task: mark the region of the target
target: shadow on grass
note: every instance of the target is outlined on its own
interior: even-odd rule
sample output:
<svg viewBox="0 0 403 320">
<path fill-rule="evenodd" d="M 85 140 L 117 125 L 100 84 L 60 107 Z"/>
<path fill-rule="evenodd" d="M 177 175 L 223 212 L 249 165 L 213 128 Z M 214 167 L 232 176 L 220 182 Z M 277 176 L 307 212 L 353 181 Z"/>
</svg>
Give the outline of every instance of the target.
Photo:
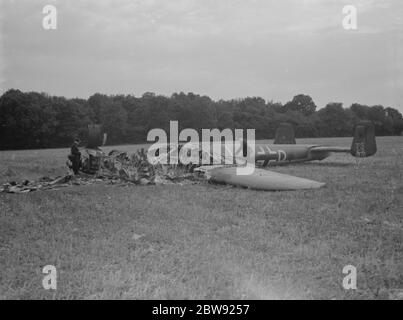
<svg viewBox="0 0 403 320">
<path fill-rule="evenodd" d="M 351 167 L 355 165 L 355 163 L 350 163 L 332 162 L 311 162 L 309 163 L 305 163 L 302 165 L 309 166 L 327 167 Z"/>
<path fill-rule="evenodd" d="M 348 162 L 350 163 L 342 162 L 344 163 L 338 162 L 301 162 L 299 163 L 281 163 L 274 165 L 271 167 L 267 167 L 268 169 L 278 167 L 283 167 L 290 166 L 294 167 L 298 166 L 302 167 L 306 166 L 325 167 L 351 167 L 355 165 L 355 163 Z"/>
</svg>

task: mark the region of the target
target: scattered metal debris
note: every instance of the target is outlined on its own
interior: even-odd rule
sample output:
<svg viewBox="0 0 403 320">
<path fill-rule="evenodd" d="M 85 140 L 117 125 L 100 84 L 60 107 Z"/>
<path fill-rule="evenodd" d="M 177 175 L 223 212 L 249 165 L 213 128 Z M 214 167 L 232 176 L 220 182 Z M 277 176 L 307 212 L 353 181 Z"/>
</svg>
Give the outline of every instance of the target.
<svg viewBox="0 0 403 320">
<path fill-rule="evenodd" d="M 127 153 L 116 150 L 111 151 L 107 156 L 102 155 L 100 169 L 93 174 L 82 173 L 79 175 L 75 175 L 70 172 L 64 176 L 55 178 L 44 177 L 36 181 L 32 181 L 26 180 L 21 183 L 13 181 L 7 183 L 0 187 L 0 193 L 27 193 L 38 190 L 55 190 L 76 185 L 86 185 L 98 183 L 104 183 L 116 185 L 127 185 L 131 184 L 140 185 L 171 184 L 185 184 L 194 183 L 193 175 L 186 166 L 173 166 L 153 165 L 148 162 L 146 152 L 142 149 L 130 156 Z"/>
<path fill-rule="evenodd" d="M 144 234 L 138 234 L 134 233 L 132 237 L 132 239 L 136 241 L 144 237 L 146 235 Z"/>
<path fill-rule="evenodd" d="M 49 177 L 44 177 L 37 181 L 30 181 L 26 180 L 22 183 L 17 183 L 13 181 L 5 184 L 0 188 L 0 192 L 11 193 L 26 193 L 38 190 L 54 190 L 75 185 L 83 185 L 92 184 L 102 180 L 90 177 L 80 177 L 68 174 L 68 175 L 62 177 L 58 177 L 53 179 Z"/>
</svg>

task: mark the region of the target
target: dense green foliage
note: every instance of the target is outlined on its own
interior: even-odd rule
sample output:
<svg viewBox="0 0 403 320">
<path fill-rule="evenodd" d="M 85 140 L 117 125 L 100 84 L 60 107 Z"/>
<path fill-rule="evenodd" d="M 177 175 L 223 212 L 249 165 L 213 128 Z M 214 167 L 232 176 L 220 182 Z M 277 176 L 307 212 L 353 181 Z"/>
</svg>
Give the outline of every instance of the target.
<svg viewBox="0 0 403 320">
<path fill-rule="evenodd" d="M 10 149 L 64 147 L 69 145 L 76 136 L 84 136 L 87 125 L 91 123 L 101 123 L 108 134 L 108 144 L 138 143 L 146 141 L 148 131 L 154 128 L 169 130 L 169 120 L 178 120 L 180 129 L 193 128 L 199 130 L 205 128 L 256 129 L 256 139 L 273 138 L 275 130 L 281 122 L 289 122 L 294 125 L 297 137 L 325 137 L 350 136 L 355 123 L 361 120 L 371 120 L 375 125 L 377 135 L 400 135 L 403 130 L 403 117 L 399 111 L 389 107 L 354 104 L 345 110 L 341 103 L 330 103 L 318 110 L 312 98 L 307 95 L 300 94 L 284 105 L 256 97 L 248 97 L 243 99 L 214 101 L 208 97 L 190 93 L 175 93 L 169 97 L 148 93 L 140 97 L 129 95 L 112 95 L 94 94 L 88 99 L 69 99 L 51 96 L 43 93 L 30 92 L 26 93 L 13 89 L 4 93 L 0 98 L 0 149 Z"/>
</svg>

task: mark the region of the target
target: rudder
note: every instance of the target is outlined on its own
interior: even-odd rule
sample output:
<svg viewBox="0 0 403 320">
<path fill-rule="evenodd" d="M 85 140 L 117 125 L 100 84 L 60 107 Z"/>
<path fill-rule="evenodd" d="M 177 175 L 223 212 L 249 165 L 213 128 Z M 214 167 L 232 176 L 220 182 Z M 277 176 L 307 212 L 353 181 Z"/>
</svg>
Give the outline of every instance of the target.
<svg viewBox="0 0 403 320">
<path fill-rule="evenodd" d="M 294 129 L 291 123 L 281 123 L 277 129 L 275 133 L 274 145 L 275 144 L 296 144 Z"/>
<path fill-rule="evenodd" d="M 367 157 L 371 156 L 375 154 L 377 150 L 374 125 L 369 121 L 361 121 L 355 126 L 354 130 L 354 134 L 353 141 L 351 147 L 351 154 L 355 157 Z"/>
<path fill-rule="evenodd" d="M 96 148 L 105 145 L 106 141 L 106 134 L 102 132 L 102 126 L 100 125 L 95 124 L 92 124 L 88 125 L 88 137 L 87 148 Z"/>
</svg>

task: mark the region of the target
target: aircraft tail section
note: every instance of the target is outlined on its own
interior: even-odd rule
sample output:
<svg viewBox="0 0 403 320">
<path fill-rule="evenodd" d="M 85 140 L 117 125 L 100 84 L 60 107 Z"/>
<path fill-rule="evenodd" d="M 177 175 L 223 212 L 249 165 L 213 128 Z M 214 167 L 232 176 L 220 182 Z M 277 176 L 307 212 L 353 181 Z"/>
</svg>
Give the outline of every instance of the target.
<svg viewBox="0 0 403 320">
<path fill-rule="evenodd" d="M 275 133 L 274 145 L 275 144 L 296 144 L 294 128 L 293 128 L 292 124 L 288 123 L 281 123 L 277 129 Z"/>
<path fill-rule="evenodd" d="M 369 121 L 361 121 L 355 126 L 354 133 L 353 141 L 352 143 L 350 153 L 355 157 L 367 157 L 371 156 L 375 154 L 377 150 L 375 135 L 375 129 L 373 124 Z"/>
<path fill-rule="evenodd" d="M 95 124 L 91 124 L 89 125 L 88 126 L 88 137 L 87 148 L 96 148 L 102 146 L 106 144 L 107 137 L 106 133 L 102 133 L 102 126 L 100 125 Z"/>
</svg>

